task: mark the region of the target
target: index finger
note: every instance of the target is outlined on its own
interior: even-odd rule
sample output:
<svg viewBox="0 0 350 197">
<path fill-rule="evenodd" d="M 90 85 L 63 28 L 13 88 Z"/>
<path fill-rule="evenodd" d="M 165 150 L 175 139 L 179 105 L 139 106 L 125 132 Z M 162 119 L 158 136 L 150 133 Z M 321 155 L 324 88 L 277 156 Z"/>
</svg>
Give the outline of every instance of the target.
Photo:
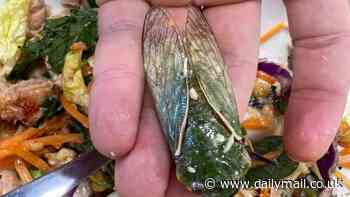
<svg viewBox="0 0 350 197">
<path fill-rule="evenodd" d="M 205 7 L 212 6 L 224 5 L 226 4 L 237 3 L 242 2 L 247 0 L 175 0 L 177 1 L 171 0 L 146 0 L 148 1 L 154 5 L 165 6 L 176 6 L 174 7 L 182 6 L 186 6 L 192 4 L 198 6 L 207 6 Z"/>
<path fill-rule="evenodd" d="M 318 159 L 325 153 L 335 137 L 345 105 L 350 83 L 350 57 L 349 53 L 350 45 L 350 12 L 349 5 L 347 0 L 284 0 L 287 7 L 291 33 L 294 41 L 293 57 L 294 79 L 290 101 L 286 115 L 284 139 L 286 150 L 295 159 L 306 161 L 314 161 Z"/>
<path fill-rule="evenodd" d="M 204 13 L 212 29 L 222 53 L 226 64 L 228 65 L 228 71 L 234 90 L 240 116 L 242 118 L 246 111 L 248 106 L 248 103 L 256 76 L 257 65 L 258 61 L 259 36 L 260 26 L 260 12 L 261 6 L 259 1 L 253 0 L 255 1 L 246 1 L 239 3 L 229 5 L 212 7 L 204 10 Z"/>
<path fill-rule="evenodd" d="M 89 113 L 91 120 L 91 132 L 92 138 L 97 149 L 109 156 L 120 156 L 130 151 L 134 144 L 138 127 L 139 117 L 142 103 L 143 87 L 143 70 L 141 53 L 143 24 L 145 15 L 148 9 L 148 5 L 144 1 L 128 0 L 109 1 L 102 5 L 99 10 L 99 39 L 96 51 L 96 66 L 94 70 L 95 78 L 91 96 Z"/>
</svg>

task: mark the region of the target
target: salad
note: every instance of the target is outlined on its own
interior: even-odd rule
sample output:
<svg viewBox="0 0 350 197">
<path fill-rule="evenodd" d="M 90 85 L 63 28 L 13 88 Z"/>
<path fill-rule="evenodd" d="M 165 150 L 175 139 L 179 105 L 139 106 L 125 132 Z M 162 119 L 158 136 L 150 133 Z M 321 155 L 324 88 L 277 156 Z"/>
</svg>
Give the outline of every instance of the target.
<svg viewBox="0 0 350 197">
<path fill-rule="evenodd" d="M 90 87 L 93 80 L 94 52 L 98 37 L 97 30 L 97 6 L 94 0 L 79 1 L 71 0 L 62 0 L 62 13 L 52 13 L 43 0 L 7 0 L 0 8 L 0 177 L 0 196 L 45 174 L 73 160 L 80 154 L 93 148 L 89 135 L 89 123 L 87 113 Z M 280 65 L 265 59 L 260 61 L 254 89 L 249 104 L 249 110 L 241 124 L 242 130 L 247 133 L 244 146 L 248 150 L 251 161 L 251 166 L 243 178 L 252 182 L 265 179 L 286 180 L 294 180 L 305 179 L 307 183 L 313 180 L 319 180 L 325 183 L 336 178 L 340 179 L 345 187 L 350 188 L 350 181 L 338 168 L 350 168 L 350 120 L 346 114 L 340 126 L 338 136 L 326 155 L 315 163 L 304 163 L 291 160 L 283 151 L 282 140 L 283 116 L 287 107 L 293 74 L 288 65 Z M 103 196 L 114 195 L 114 163 L 111 162 L 84 181 L 72 194 L 72 196 Z M 255 188 L 238 190 L 232 195 L 236 197 L 323 196 L 336 196 L 335 189 L 322 187 L 317 189 L 289 189 Z M 287 26 L 281 23 L 261 38 L 261 42 L 267 42 L 271 36 Z"/>
</svg>

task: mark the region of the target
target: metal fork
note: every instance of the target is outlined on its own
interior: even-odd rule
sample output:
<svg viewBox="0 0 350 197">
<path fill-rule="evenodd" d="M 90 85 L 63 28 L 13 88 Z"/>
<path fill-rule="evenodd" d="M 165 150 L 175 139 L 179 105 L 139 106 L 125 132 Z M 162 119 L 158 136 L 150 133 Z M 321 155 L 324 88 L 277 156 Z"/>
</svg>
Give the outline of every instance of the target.
<svg viewBox="0 0 350 197">
<path fill-rule="evenodd" d="M 79 183 L 85 179 L 94 172 L 110 161 L 110 160 L 99 153 L 95 149 L 93 151 L 83 154 L 73 161 L 67 164 L 58 169 L 51 172 L 41 177 L 10 192 L 4 195 L 4 197 L 61 197 L 66 195 L 70 193 Z"/>
</svg>

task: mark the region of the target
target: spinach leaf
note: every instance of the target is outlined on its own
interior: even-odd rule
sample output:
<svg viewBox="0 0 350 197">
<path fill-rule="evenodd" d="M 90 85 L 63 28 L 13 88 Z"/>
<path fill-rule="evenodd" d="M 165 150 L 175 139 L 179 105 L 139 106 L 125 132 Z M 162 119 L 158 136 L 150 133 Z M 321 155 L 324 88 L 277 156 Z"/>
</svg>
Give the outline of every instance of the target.
<svg viewBox="0 0 350 197">
<path fill-rule="evenodd" d="M 96 0 L 87 0 L 88 3 L 90 7 L 95 8 L 99 7 L 96 2 Z"/>
<path fill-rule="evenodd" d="M 56 96 L 49 96 L 44 102 L 42 105 L 43 113 L 43 118 L 45 119 L 49 119 L 53 117 L 62 111 L 62 107 L 60 102 Z"/>
<path fill-rule="evenodd" d="M 286 111 L 288 106 L 288 102 L 286 101 L 281 97 L 275 97 L 273 101 L 273 104 L 276 110 L 281 114 L 285 114 Z"/>
<path fill-rule="evenodd" d="M 112 160 L 108 162 L 105 166 L 100 169 L 107 174 L 109 176 L 112 183 L 114 182 L 115 170 L 115 162 L 116 161 Z"/>
<path fill-rule="evenodd" d="M 28 73 L 35 68 L 35 61 L 42 60 L 46 57 L 48 58 L 48 62 L 51 66 L 52 71 L 57 74 L 61 73 L 64 64 L 65 56 L 73 43 L 81 41 L 87 45 L 86 53 L 90 54 L 94 51 L 98 37 L 97 30 L 97 13 L 96 9 L 89 8 L 91 9 L 73 9 L 70 15 L 61 18 L 49 19 L 46 21 L 43 33 L 43 38 L 32 41 L 27 41 L 22 50 L 22 60 L 17 63 L 11 72 L 7 77 L 7 80 L 19 80 L 28 78 Z"/>
<path fill-rule="evenodd" d="M 298 168 L 299 163 L 292 160 L 288 157 L 286 153 L 283 152 L 276 160 L 276 162 L 271 163 L 267 163 L 266 165 L 255 167 L 257 168 L 252 168 L 246 173 L 245 179 L 250 181 L 251 184 L 259 180 L 273 179 L 277 180 L 282 179 L 287 176 L 294 172 Z M 282 136 L 268 136 L 259 141 L 255 142 L 253 145 L 256 153 L 261 154 L 265 154 L 272 151 L 279 150 L 283 150 L 283 145 Z"/>
<path fill-rule="evenodd" d="M 97 13 L 95 9 L 75 9 L 71 11 L 71 15 L 64 17 L 56 19 L 52 19 L 47 22 L 44 29 L 44 37 L 46 48 L 45 53 L 48 57 L 48 62 L 52 67 L 52 71 L 56 73 L 61 73 L 64 62 L 65 56 L 69 49 L 72 44 L 79 41 L 83 42 L 87 45 L 88 49 L 87 51 L 94 51 L 98 37 L 97 32 Z"/>
<path fill-rule="evenodd" d="M 84 142 L 81 144 L 72 144 L 71 147 L 78 151 L 79 153 L 88 151 L 93 150 L 94 147 L 91 141 L 90 135 L 89 134 L 89 130 L 83 126 L 78 121 L 74 120 L 69 126 L 70 130 L 73 132 L 80 133 L 82 134 L 84 138 Z"/>
<path fill-rule="evenodd" d="M 255 152 L 259 154 L 265 154 L 272 151 L 276 150 L 280 150 L 284 147 L 283 146 L 282 136 L 270 136 L 263 138 L 263 139 L 256 142 L 253 145 Z"/>
<path fill-rule="evenodd" d="M 13 81 L 21 79 L 26 79 L 28 78 L 30 73 L 34 70 L 38 63 L 38 58 L 39 60 L 42 56 L 43 50 L 43 44 L 42 40 L 33 40 L 35 41 L 30 41 L 26 42 L 22 49 L 22 57 L 19 61 L 14 67 L 11 71 L 5 78 L 9 81 Z"/>
<path fill-rule="evenodd" d="M 297 168 L 298 166 L 298 162 L 296 162 L 288 158 L 288 156 L 284 153 L 277 158 L 277 160 L 275 164 L 269 164 L 262 166 L 257 167 L 255 168 L 251 168 L 246 175 L 245 178 L 251 182 L 249 183 L 253 183 L 259 180 L 263 180 L 272 179 L 278 180 L 283 178 L 289 175 L 294 172 Z"/>
<path fill-rule="evenodd" d="M 237 193 L 237 190 L 233 191 L 231 190 L 233 189 L 223 189 L 222 191 L 214 192 L 216 191 L 206 192 L 202 194 L 203 196 L 204 197 L 232 197 L 234 193 Z"/>
</svg>

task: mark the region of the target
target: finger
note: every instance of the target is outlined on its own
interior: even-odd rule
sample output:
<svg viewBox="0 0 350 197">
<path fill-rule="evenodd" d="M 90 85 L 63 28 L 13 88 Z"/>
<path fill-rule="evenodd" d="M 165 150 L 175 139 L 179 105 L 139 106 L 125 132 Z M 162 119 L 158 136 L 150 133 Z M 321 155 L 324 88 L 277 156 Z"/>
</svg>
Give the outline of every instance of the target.
<svg viewBox="0 0 350 197">
<path fill-rule="evenodd" d="M 107 155 L 111 156 L 119 156 L 123 155 L 131 149 L 135 141 L 136 132 L 138 128 L 139 113 L 142 105 L 143 83 L 143 69 L 141 55 L 142 34 L 144 18 L 148 8 L 148 5 L 142 1 L 130 0 L 119 0 L 109 2 L 102 5 L 99 10 L 99 40 L 96 52 L 96 67 L 94 71 L 95 79 L 92 91 L 89 114 L 91 119 L 91 130 L 92 138 L 98 150 Z"/>
<path fill-rule="evenodd" d="M 178 181 L 176 177 L 175 169 L 172 169 L 169 181 L 169 186 L 165 197 L 200 197 L 200 195 L 192 192 L 190 192 L 187 190 L 186 190 L 185 186 Z"/>
<path fill-rule="evenodd" d="M 204 13 L 213 31 L 223 55 L 225 62 L 229 68 L 229 73 L 233 86 L 238 106 L 240 117 L 242 117 L 247 109 L 248 103 L 256 76 L 257 62 L 259 42 L 260 20 L 260 1 L 246 1 L 246 2 L 235 4 L 210 8 L 206 9 Z"/>
<path fill-rule="evenodd" d="M 117 161 L 116 170 L 116 184 L 117 190 L 121 195 L 121 197 L 134 197 L 138 196 L 147 197 L 164 197 L 165 195 L 169 177 L 170 165 L 169 151 L 158 122 L 154 108 L 150 100 L 150 96 L 147 95 L 141 116 L 140 129 L 135 147 L 127 156 Z"/>
<path fill-rule="evenodd" d="M 171 6 L 169 7 L 175 6 L 173 7 L 185 6 L 189 5 L 204 6 L 208 7 L 209 6 L 215 6 L 229 4 L 242 2 L 248 0 L 175 0 L 177 1 L 171 0 L 148 0 L 151 4 L 159 6 Z"/>
<path fill-rule="evenodd" d="M 293 60 L 293 65 L 295 74 L 290 101 L 286 115 L 285 133 L 284 135 L 285 147 L 290 156 L 298 160 L 307 161 L 314 161 L 320 158 L 327 150 L 329 146 L 334 139 L 344 108 L 350 82 L 350 57 L 348 52 L 350 48 L 350 12 L 347 0 L 336 0 L 332 1 L 324 0 L 289 0 L 285 2 L 287 7 L 291 33 L 294 41 Z"/>
</svg>

